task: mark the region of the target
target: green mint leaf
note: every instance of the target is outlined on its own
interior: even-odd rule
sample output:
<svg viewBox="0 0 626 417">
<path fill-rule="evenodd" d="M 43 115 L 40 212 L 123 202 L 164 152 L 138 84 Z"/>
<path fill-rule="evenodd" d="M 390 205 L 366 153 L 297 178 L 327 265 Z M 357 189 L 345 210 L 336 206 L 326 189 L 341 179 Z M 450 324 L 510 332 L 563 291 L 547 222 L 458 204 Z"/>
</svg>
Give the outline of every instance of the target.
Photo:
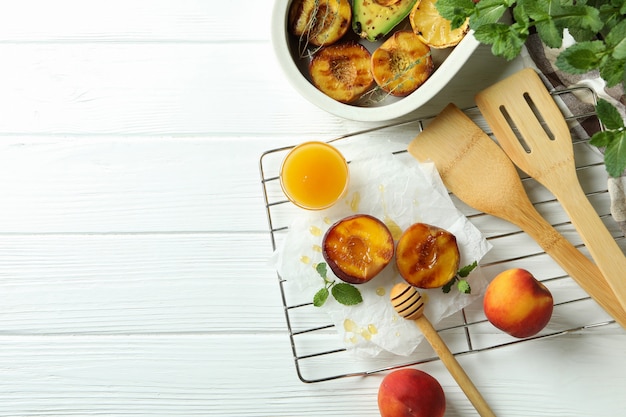
<svg viewBox="0 0 626 417">
<path fill-rule="evenodd" d="M 605 25 L 604 21 L 601 19 L 599 10 L 593 7 L 581 3 L 579 4 L 564 6 L 553 11 L 551 11 L 551 15 L 558 23 L 559 27 L 564 28 L 574 27 L 583 29 L 593 33 L 598 33 Z"/>
<path fill-rule="evenodd" d="M 556 66 L 563 71 L 573 74 L 582 74 L 596 68 L 601 61 L 606 49 L 605 44 L 601 41 L 591 41 L 587 42 L 583 42 L 572 45 L 560 53 L 556 61 Z"/>
<path fill-rule="evenodd" d="M 616 59 L 626 59 L 626 20 L 622 20 L 622 21 L 612 28 L 605 38 L 605 42 L 608 48 L 612 49 L 612 57 Z"/>
<path fill-rule="evenodd" d="M 605 151 L 605 158 L 604 158 L 606 169 L 611 177 L 619 177 L 626 168 L 626 130 L 622 130 L 618 131 L 611 131 L 613 137 L 610 142 Z"/>
<path fill-rule="evenodd" d="M 320 307 L 325 303 L 328 298 L 329 294 L 329 290 L 325 287 L 321 289 L 314 295 L 313 301 L 313 305 L 316 307 Z"/>
<path fill-rule="evenodd" d="M 472 264 L 462 267 L 458 272 L 459 277 L 464 278 L 466 278 L 478 265 L 477 261 L 474 261 Z"/>
<path fill-rule="evenodd" d="M 471 288 L 467 280 L 463 279 L 462 279 L 458 281 L 457 286 L 458 291 L 465 294 L 471 294 Z"/>
<path fill-rule="evenodd" d="M 508 60 L 511 60 L 518 56 L 528 35 L 518 31 L 520 25 L 506 25 L 502 23 L 495 23 L 481 26 L 475 30 L 474 36 L 479 42 L 492 45 L 491 51 L 494 55 L 502 57 Z"/>
<path fill-rule="evenodd" d="M 334 298 L 340 303 L 347 306 L 355 305 L 361 303 L 363 300 L 360 291 L 354 286 L 350 284 L 344 283 L 338 283 L 331 288 L 331 291 Z"/>
<path fill-rule="evenodd" d="M 476 29 L 481 26 L 488 24 L 497 23 L 508 9 L 515 3 L 515 0 L 481 0 L 476 4 L 474 13 L 470 15 L 470 26 L 472 29 Z"/>
<path fill-rule="evenodd" d="M 626 84 L 626 58 L 618 60 L 613 58 L 612 56 L 608 56 L 601 62 L 599 66 L 600 76 L 605 80 L 608 87 L 612 87 L 620 83 Z"/>
<path fill-rule="evenodd" d="M 599 99 L 596 108 L 596 112 L 600 120 L 606 128 L 610 130 L 614 130 L 623 129 L 625 126 L 624 121 L 621 116 L 618 110 L 610 103 L 604 99 Z"/>
<path fill-rule="evenodd" d="M 439 0 L 434 4 L 440 15 L 451 22 L 451 28 L 455 29 L 461 26 L 474 11 L 476 7 L 475 3 L 471 0 Z"/>
<path fill-rule="evenodd" d="M 315 268 L 318 273 L 322 278 L 326 279 L 327 277 L 327 264 L 322 262 L 323 263 L 318 263 Z"/>
<path fill-rule="evenodd" d="M 454 278 L 453 278 L 447 283 L 443 286 L 442 287 L 442 292 L 446 294 L 450 292 L 452 287 L 456 281 L 457 279 L 456 275 Z"/>
<path fill-rule="evenodd" d="M 614 137 L 614 132 L 610 131 L 601 131 L 594 134 L 591 139 L 590 142 L 591 145 L 601 148 L 607 147 L 611 142 Z"/>
<path fill-rule="evenodd" d="M 525 0 L 519 0 L 516 8 L 519 8 L 524 11 L 525 16 L 522 18 L 527 19 L 532 19 L 536 21 L 547 20 L 551 20 L 552 18 L 550 13 L 554 6 L 553 2 L 549 1 Z M 518 15 L 514 18 L 523 17 L 520 15 Z"/>
<path fill-rule="evenodd" d="M 558 48 L 562 45 L 563 41 L 563 37 L 562 36 L 563 32 L 562 28 L 559 28 L 552 19 L 549 19 L 544 21 L 536 21 L 536 28 L 540 38 L 546 46 L 553 48 Z"/>
</svg>

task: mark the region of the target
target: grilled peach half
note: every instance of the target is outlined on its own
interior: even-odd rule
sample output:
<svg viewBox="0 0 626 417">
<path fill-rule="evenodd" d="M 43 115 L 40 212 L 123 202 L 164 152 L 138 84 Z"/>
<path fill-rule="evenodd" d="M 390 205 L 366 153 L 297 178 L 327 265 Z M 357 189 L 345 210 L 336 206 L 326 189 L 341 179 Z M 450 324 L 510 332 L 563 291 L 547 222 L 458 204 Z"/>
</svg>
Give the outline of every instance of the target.
<svg viewBox="0 0 626 417">
<path fill-rule="evenodd" d="M 374 81 L 371 71 L 371 54 L 365 47 L 357 43 L 348 42 L 336 44 L 324 47 L 315 53 L 309 65 L 309 70 L 312 82 L 318 89 L 330 97 L 340 102 L 349 103 L 358 99 L 374 85 Z"/>
<path fill-rule="evenodd" d="M 397 31 L 372 53 L 371 63 L 373 77 L 380 88 L 391 95 L 401 97 L 412 93 L 426 81 L 434 71 L 434 65 L 431 55 L 430 47 L 423 42 L 413 31 Z"/>
<path fill-rule="evenodd" d="M 448 283 L 458 272 L 460 260 L 460 255 L 455 235 L 439 227 L 423 223 L 416 223 L 407 228 L 398 241 L 396 249 L 396 262 L 399 273 L 407 282 L 413 286 L 426 289 L 440 287 Z"/>
<path fill-rule="evenodd" d="M 343 37 L 351 26 L 352 12 L 352 8 L 349 0 L 295 0 L 290 7 L 288 21 L 289 27 L 292 34 L 300 37 L 303 42 L 317 46 L 321 46 L 333 44 Z"/>
<path fill-rule="evenodd" d="M 391 233 L 385 224 L 375 217 L 364 214 L 357 214 L 339 220 L 330 227 L 323 237 L 322 250 L 323 256 L 328 265 L 336 276 L 343 281 L 353 284 L 361 284 L 369 281 L 382 271 L 392 260 L 394 253 L 394 241 Z"/>
</svg>

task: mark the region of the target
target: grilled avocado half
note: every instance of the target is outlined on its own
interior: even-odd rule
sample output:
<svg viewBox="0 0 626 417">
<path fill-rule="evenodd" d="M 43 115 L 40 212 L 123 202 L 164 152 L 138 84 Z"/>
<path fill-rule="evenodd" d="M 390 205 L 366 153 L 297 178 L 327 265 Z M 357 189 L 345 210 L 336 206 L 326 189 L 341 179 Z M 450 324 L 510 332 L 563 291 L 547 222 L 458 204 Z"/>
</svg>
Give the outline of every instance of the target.
<svg viewBox="0 0 626 417">
<path fill-rule="evenodd" d="M 418 0 L 399 0 L 392 4 L 387 6 L 379 4 L 376 0 L 353 0 L 353 13 L 352 26 L 357 35 L 370 41 L 375 41 L 380 39 L 386 35 L 404 19 L 408 16 L 412 8 Z M 390 3 L 382 1 L 379 3 Z"/>
</svg>

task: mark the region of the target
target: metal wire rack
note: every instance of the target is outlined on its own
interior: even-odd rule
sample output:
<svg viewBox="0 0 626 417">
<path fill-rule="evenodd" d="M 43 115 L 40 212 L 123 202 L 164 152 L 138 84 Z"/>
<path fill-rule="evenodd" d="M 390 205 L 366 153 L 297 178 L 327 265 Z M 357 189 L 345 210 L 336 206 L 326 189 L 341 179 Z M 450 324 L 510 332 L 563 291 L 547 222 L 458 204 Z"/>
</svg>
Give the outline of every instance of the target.
<svg viewBox="0 0 626 417">
<path fill-rule="evenodd" d="M 537 277 L 551 289 L 556 300 L 551 322 L 542 332 L 532 338 L 516 339 L 495 330 L 490 326 L 477 302 L 436 324 L 437 330 L 454 355 L 464 355 L 538 339 L 594 329 L 613 324 L 614 320 L 607 314 L 547 255 L 522 231 L 500 219 L 473 209 L 451 195 L 458 209 L 474 223 L 494 247 L 481 262 L 481 268 L 490 275 L 511 267 L 524 267 L 540 273 Z M 311 304 L 312 295 L 303 295 L 289 282 L 278 276 L 278 282 L 297 375 L 302 382 L 313 383 L 353 376 L 362 376 L 388 370 L 439 360 L 427 343 L 421 343 L 410 357 L 400 357 L 384 353 L 372 358 L 358 357 L 339 340 L 337 329 L 327 316 Z M 575 115 L 564 113 L 571 126 L 578 176 L 589 200 L 623 249 L 626 244 L 624 237 L 610 217 L 610 201 L 602 155 L 580 133 L 581 124 L 594 123 L 601 128 L 593 109 L 596 98 L 592 90 L 583 87 L 552 92 L 557 101 L 566 94 L 575 96 L 578 101 L 581 94 L 591 98 L 590 111 Z M 259 160 L 261 180 L 273 250 L 277 250 L 295 216 L 302 212 L 286 199 L 280 188 L 279 171 L 282 160 L 292 146 L 265 151 Z M 344 135 L 330 141 L 350 160 L 350 155 L 373 141 L 388 141 L 390 153 L 396 155 L 406 153 L 406 146 L 435 117 L 426 117 L 421 119 L 394 123 Z M 566 215 L 555 198 L 535 181 L 520 172 L 524 186 L 535 207 L 551 224 L 585 254 L 586 249 Z M 463 110 L 486 132 L 491 133 L 476 107 Z"/>
</svg>

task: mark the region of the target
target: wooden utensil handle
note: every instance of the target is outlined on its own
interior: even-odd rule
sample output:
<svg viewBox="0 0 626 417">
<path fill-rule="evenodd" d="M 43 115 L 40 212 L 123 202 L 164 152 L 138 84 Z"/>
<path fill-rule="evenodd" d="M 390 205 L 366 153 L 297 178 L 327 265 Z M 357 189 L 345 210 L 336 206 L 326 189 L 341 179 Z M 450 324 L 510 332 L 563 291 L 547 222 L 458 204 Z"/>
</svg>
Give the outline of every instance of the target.
<svg viewBox="0 0 626 417">
<path fill-rule="evenodd" d="M 424 315 L 415 320 L 415 321 L 424 335 L 448 370 L 478 412 L 481 417 L 495 417 L 495 415 L 480 393 L 464 370 L 450 351 L 445 343 L 441 338 L 428 319 Z"/>
<path fill-rule="evenodd" d="M 623 308 L 626 309 L 626 257 L 602 221 L 579 185 L 577 180 L 574 186 L 573 181 L 569 181 L 567 189 L 562 189 L 558 187 L 551 189 L 564 208 L 585 244 L 596 264 L 602 273 Z"/>
<path fill-rule="evenodd" d="M 580 286 L 590 296 L 626 330 L 626 309 L 622 308 L 620 303 L 599 268 L 552 227 L 531 205 L 525 210 L 526 218 L 520 219 L 518 226 L 527 233 L 541 246 L 543 250 L 555 260 L 571 278 L 575 280 Z"/>
</svg>

